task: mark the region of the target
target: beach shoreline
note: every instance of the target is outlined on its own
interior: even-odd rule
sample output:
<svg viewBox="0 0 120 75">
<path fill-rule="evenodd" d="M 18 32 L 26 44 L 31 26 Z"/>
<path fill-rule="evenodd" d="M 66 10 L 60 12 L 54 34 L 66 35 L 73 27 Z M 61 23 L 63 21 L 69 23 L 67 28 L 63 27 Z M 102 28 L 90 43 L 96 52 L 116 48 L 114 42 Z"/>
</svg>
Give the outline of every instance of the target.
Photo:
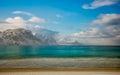
<svg viewBox="0 0 120 75">
<path fill-rule="evenodd" d="M 64 70 L 62 69 L 67 70 L 87 70 L 91 69 L 96 70 L 94 69 L 99 70 L 120 70 L 120 58 L 26 58 L 24 59 L 0 59 L 0 69 L 32 69 L 47 70 Z"/>
</svg>

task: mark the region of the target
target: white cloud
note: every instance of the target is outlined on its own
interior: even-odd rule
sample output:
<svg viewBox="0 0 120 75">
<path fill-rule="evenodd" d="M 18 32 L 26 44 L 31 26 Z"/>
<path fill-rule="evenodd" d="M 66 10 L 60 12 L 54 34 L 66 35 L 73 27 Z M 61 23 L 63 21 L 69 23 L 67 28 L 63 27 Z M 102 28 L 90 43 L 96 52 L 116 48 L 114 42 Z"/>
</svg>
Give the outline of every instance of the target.
<svg viewBox="0 0 120 75">
<path fill-rule="evenodd" d="M 114 26 L 104 26 L 103 30 L 101 31 L 109 37 L 114 37 L 120 35 L 120 26 L 116 26 L 118 25 Z"/>
<path fill-rule="evenodd" d="M 81 31 L 77 33 L 72 34 L 72 36 L 78 40 L 80 42 L 84 44 L 93 45 L 120 45 L 119 37 L 120 35 L 120 26 L 115 25 L 117 26 L 111 25 L 113 26 L 105 26 L 101 29 L 102 28 L 93 28 L 95 27 L 87 29 L 83 31 Z"/>
<path fill-rule="evenodd" d="M 107 6 L 112 5 L 118 3 L 119 0 L 94 0 L 91 4 L 87 5 L 89 4 L 85 4 L 81 7 L 84 9 L 95 9 L 103 6 Z"/>
<path fill-rule="evenodd" d="M 79 41 L 75 41 L 77 40 L 71 36 L 67 36 L 60 34 L 59 35 L 58 34 L 56 38 L 55 38 L 58 44 L 61 45 L 69 45 L 73 43 L 77 42 Z"/>
<path fill-rule="evenodd" d="M 24 19 L 18 16 L 18 17 L 11 18 L 7 18 L 5 21 L 9 23 L 24 23 L 26 21 Z"/>
<path fill-rule="evenodd" d="M 63 16 L 59 14 L 56 14 L 56 17 L 59 18 L 63 18 Z"/>
<path fill-rule="evenodd" d="M 20 11 L 15 11 L 11 13 L 16 14 L 22 14 L 30 16 L 34 16 L 34 15 L 28 12 Z"/>
<path fill-rule="evenodd" d="M 93 21 L 92 24 L 97 25 L 120 25 L 120 15 L 118 14 L 103 14 L 101 15 L 100 15 L 98 19 Z"/>
<path fill-rule="evenodd" d="M 26 25 L 26 21 L 22 18 L 18 16 L 19 17 L 8 18 L 4 21 L 4 25 L 3 23 L 0 23 L 0 27 L 1 31 L 8 29 L 12 29 L 21 28 L 25 28 L 27 24 Z"/>
<path fill-rule="evenodd" d="M 85 37 L 89 38 L 87 37 L 92 38 L 105 37 L 105 35 L 97 28 L 90 28 L 85 31 L 81 31 L 77 33 L 75 33 L 71 36 L 78 37 L 78 38 L 81 37 L 87 38 Z"/>
<path fill-rule="evenodd" d="M 111 46 L 116 45 L 120 45 L 119 43 L 115 42 L 114 38 L 76 38 L 80 41 L 79 42 L 84 44 L 85 45 L 113 45 Z"/>
<path fill-rule="evenodd" d="M 12 25 L 11 28 L 13 25 L 13 29 L 15 27 L 21 28 L 24 28 L 26 26 L 26 22 L 23 18 L 18 16 L 18 17 L 11 18 L 7 18 L 5 21 Z"/>
<path fill-rule="evenodd" d="M 38 23 L 45 23 L 46 22 L 45 19 L 37 17 L 33 16 L 35 17 L 31 17 L 28 21 Z"/>
</svg>

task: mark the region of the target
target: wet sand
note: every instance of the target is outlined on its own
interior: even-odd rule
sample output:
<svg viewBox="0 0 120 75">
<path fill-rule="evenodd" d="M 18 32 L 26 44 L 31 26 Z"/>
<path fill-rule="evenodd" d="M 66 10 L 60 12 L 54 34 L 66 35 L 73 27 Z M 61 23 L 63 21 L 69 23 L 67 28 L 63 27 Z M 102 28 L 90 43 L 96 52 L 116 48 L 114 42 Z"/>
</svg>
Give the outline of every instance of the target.
<svg viewBox="0 0 120 75">
<path fill-rule="evenodd" d="M 85 70 L 90 69 L 115 69 L 120 70 L 120 59 L 118 58 L 27 58 L 23 59 L 0 59 L 0 69 L 34 69 L 49 70 L 63 70 L 61 69 L 70 70 L 74 70 L 87 69 Z"/>
</svg>

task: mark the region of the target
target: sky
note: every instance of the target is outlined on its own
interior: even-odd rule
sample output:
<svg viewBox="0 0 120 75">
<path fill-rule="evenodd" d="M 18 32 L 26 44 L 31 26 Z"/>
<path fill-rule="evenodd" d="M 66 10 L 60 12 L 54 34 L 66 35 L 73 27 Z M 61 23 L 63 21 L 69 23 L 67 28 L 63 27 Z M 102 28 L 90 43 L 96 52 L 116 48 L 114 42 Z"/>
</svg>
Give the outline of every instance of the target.
<svg viewBox="0 0 120 75">
<path fill-rule="evenodd" d="M 66 39 L 67 37 L 69 41 L 77 41 L 84 44 L 101 45 L 120 45 L 120 9 L 119 11 L 120 5 L 120 0 L 0 0 L 0 29 L 1 31 L 6 29 L 15 28 L 19 28 L 21 27 L 26 28 L 29 26 L 31 26 L 35 28 L 44 28 L 50 30 L 59 32 L 60 34 L 59 40 L 62 41 L 66 41 Z"/>
</svg>

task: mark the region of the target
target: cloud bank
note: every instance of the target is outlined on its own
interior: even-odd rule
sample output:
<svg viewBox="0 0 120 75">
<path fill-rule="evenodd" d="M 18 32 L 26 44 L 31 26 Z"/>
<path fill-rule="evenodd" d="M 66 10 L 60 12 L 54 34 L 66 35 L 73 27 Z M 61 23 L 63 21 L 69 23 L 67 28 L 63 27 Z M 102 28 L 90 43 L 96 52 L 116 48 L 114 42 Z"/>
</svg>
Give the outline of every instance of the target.
<svg viewBox="0 0 120 75">
<path fill-rule="evenodd" d="M 120 25 L 120 15 L 118 14 L 103 14 L 99 16 L 98 19 L 93 21 L 92 24 L 97 25 Z"/>
<path fill-rule="evenodd" d="M 93 26 L 93 27 L 88 28 L 82 31 L 72 34 L 73 37 L 81 42 L 85 44 L 88 43 L 86 44 L 99 45 L 120 45 L 120 15 L 118 14 L 103 14 L 99 16 L 98 19 L 97 19 L 92 22 Z M 99 27 L 94 27 L 94 26 L 98 26 Z"/>
</svg>

